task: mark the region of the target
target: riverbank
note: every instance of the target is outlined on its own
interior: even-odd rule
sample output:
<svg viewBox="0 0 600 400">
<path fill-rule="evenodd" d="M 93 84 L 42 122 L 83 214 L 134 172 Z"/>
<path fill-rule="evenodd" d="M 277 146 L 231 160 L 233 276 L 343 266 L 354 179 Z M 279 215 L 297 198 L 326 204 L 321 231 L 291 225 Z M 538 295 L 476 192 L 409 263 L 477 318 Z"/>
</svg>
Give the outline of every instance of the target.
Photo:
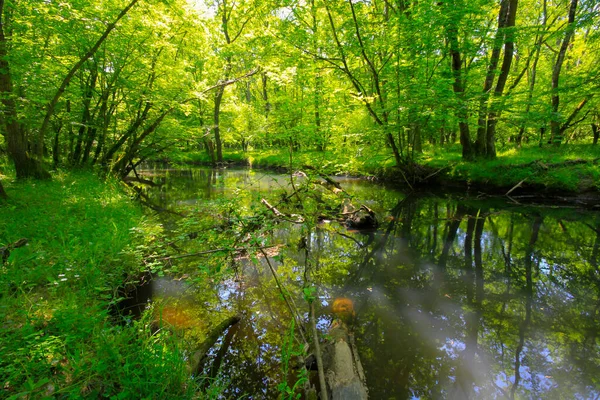
<svg viewBox="0 0 600 400">
<path fill-rule="evenodd" d="M 128 277 L 140 275 L 142 267 L 142 256 L 154 233 L 161 229 L 159 225 L 145 218 L 141 206 L 130 199 L 118 181 L 102 181 L 91 172 L 57 172 L 51 181 L 4 182 L 9 198 L 0 202 L 0 247 L 9 247 L 0 267 L 0 398 L 40 398 L 45 397 L 84 398 L 111 397 L 118 398 L 193 397 L 182 347 L 172 334 L 150 334 L 149 320 L 119 324 L 109 312 L 117 291 Z M 28 244 L 21 246 L 10 246 L 15 243 L 22 244 L 25 238 Z"/>
<path fill-rule="evenodd" d="M 415 164 L 406 164 L 400 169 L 396 167 L 390 154 L 370 152 L 366 149 L 350 151 L 295 151 L 291 157 L 287 149 L 241 152 L 224 152 L 224 161 L 229 164 L 281 170 L 301 169 L 305 166 L 317 168 L 330 175 L 345 175 L 377 178 L 383 181 L 402 185 L 421 186 L 435 184 L 441 186 L 475 190 L 490 194 L 499 194 L 526 195 L 534 193 L 547 196 L 600 195 L 600 147 L 589 145 L 569 145 L 560 147 L 546 147 L 541 149 L 537 146 L 499 150 L 497 160 L 462 161 L 459 146 L 452 146 L 439 150 L 430 150 L 417 157 Z M 206 152 L 187 152 L 171 156 L 167 160 L 179 164 L 189 164 L 204 165 L 211 164 Z"/>
</svg>

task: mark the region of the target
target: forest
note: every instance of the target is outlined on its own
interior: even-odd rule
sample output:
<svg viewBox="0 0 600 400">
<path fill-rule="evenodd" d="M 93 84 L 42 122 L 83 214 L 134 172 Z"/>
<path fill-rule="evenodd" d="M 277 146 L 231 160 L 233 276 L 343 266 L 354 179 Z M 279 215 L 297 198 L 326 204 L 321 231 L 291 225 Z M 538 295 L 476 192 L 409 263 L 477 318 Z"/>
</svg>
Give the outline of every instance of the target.
<svg viewBox="0 0 600 400">
<path fill-rule="evenodd" d="M 600 396 L 600 383 L 593 371 L 600 367 L 600 214 L 600 2 L 587 0 L 0 0 L 0 317 L 0 398 L 360 398 L 591 398 Z"/>
</svg>

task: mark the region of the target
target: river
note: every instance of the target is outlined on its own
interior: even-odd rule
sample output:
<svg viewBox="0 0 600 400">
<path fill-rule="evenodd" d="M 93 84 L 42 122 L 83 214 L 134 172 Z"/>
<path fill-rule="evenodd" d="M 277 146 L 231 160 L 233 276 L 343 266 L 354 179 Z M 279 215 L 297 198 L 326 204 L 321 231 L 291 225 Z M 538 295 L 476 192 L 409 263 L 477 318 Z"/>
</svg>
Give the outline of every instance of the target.
<svg viewBox="0 0 600 400">
<path fill-rule="evenodd" d="M 270 243 L 286 245 L 270 258 L 285 288 L 306 318 L 306 303 L 303 296 L 305 253 L 297 245 L 306 234 L 318 292 L 318 327 L 324 336 L 332 319 L 331 304 L 334 298 L 349 298 L 354 304 L 353 328 L 371 399 L 453 398 L 600 398 L 600 213 L 578 208 L 515 204 L 508 199 L 435 192 L 410 193 L 359 179 L 335 178 L 352 197 L 353 204 L 365 204 L 376 213 L 380 222 L 378 229 L 370 232 L 351 231 L 334 221 L 325 221 L 309 232 L 291 223 L 274 226 Z M 203 371 L 217 378 L 224 397 L 277 398 L 282 381 L 293 387 L 297 371 L 292 367 L 298 344 L 288 345 L 292 319 L 264 258 L 238 258 L 222 268 L 232 273 L 208 271 L 206 257 L 188 262 L 187 273 L 178 272 L 178 280 L 156 278 L 152 297 L 162 300 L 161 316 L 184 329 L 208 329 L 218 314 L 237 313 L 243 317 L 216 345 Z M 246 169 L 170 169 L 157 167 L 140 170 L 141 175 L 162 185 L 145 189 L 148 199 L 163 208 L 201 211 L 205 204 L 230 201 L 250 212 L 259 208 L 258 199 L 289 187 L 289 176 Z M 177 216 L 161 214 L 166 228 L 177 224 Z"/>
</svg>

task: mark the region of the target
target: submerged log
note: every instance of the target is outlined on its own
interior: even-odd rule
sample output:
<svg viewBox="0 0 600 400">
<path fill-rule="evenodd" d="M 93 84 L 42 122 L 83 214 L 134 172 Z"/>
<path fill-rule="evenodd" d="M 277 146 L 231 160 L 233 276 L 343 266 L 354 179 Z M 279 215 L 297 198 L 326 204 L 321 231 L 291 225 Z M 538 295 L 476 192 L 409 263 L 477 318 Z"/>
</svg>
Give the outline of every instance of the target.
<svg viewBox="0 0 600 400">
<path fill-rule="evenodd" d="M 190 360 L 192 370 L 195 375 L 200 372 L 202 368 L 202 364 L 207 355 L 208 351 L 212 348 L 225 331 L 242 320 L 240 315 L 235 315 L 225 320 L 209 333 L 207 338 L 196 348 Z"/>
<path fill-rule="evenodd" d="M 327 367 L 326 370 L 327 381 L 331 394 L 331 399 L 336 400 L 364 400 L 368 399 L 368 392 L 363 368 L 358 355 L 353 336 L 349 331 L 347 326 L 341 319 L 335 319 L 329 330 L 329 334 L 331 338 L 325 347 L 324 362 Z"/>
</svg>

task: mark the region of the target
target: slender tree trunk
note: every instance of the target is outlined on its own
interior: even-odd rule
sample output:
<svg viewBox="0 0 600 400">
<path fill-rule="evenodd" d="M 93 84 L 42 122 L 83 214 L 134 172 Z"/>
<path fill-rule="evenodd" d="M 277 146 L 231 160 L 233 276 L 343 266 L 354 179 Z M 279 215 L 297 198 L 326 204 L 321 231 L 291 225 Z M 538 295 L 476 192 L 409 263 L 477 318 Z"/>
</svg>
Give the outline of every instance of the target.
<svg viewBox="0 0 600 400">
<path fill-rule="evenodd" d="M 84 91 L 83 108 L 81 121 L 74 152 L 71 156 L 71 164 L 75 165 L 80 163 L 80 159 L 82 155 L 84 140 L 85 136 L 89 136 L 91 117 L 90 106 L 98 76 L 97 66 L 94 63 Z"/>
<path fill-rule="evenodd" d="M 140 135 L 135 138 L 123 156 L 115 164 L 112 169 L 112 172 L 122 177 L 125 177 L 129 171 L 127 169 L 128 164 L 133 163 L 134 158 L 138 155 L 141 144 L 149 135 L 156 131 L 166 116 L 173 111 L 174 107 L 172 107 L 162 112 L 148 127 L 147 127 L 142 131 Z"/>
<path fill-rule="evenodd" d="M 315 0 L 311 0 L 310 2 L 312 22 L 312 51 L 314 55 L 313 59 L 314 81 L 314 92 L 313 97 L 314 115 L 315 135 L 317 151 L 323 151 L 326 149 L 327 141 L 322 132 L 321 127 L 321 119 L 320 108 L 322 93 L 322 78 L 318 69 L 318 55 L 319 51 L 318 42 L 318 27 L 317 10 L 315 4 Z"/>
<path fill-rule="evenodd" d="M 7 195 L 3 187 L 2 182 L 1 180 L 0 182 L 0 199 L 6 199 L 7 197 Z"/>
<path fill-rule="evenodd" d="M 500 58 L 504 36 L 504 29 L 506 25 L 509 8 L 509 0 L 502 0 L 497 23 L 498 25 L 491 54 L 487 72 L 484 82 L 483 90 L 480 99 L 478 117 L 478 125 L 476 143 L 475 143 L 478 156 L 487 156 L 488 152 L 486 136 L 487 132 L 487 124 L 490 93 L 493 85 L 497 68 Z"/>
<path fill-rule="evenodd" d="M 540 28 L 540 32 L 538 34 L 533 64 L 531 70 L 530 80 L 528 90 L 525 113 L 525 117 L 528 118 L 531 107 L 531 103 L 533 99 L 533 94 L 537 76 L 537 65 L 539 61 L 542 45 L 544 38 L 544 33 L 547 22 L 547 0 L 544 0 L 543 4 L 542 19 L 542 24 Z M 517 146 L 520 148 L 522 146 L 522 142 L 525 129 L 525 122 L 523 122 L 516 139 Z"/>
<path fill-rule="evenodd" d="M 591 127 L 593 135 L 593 143 L 595 146 L 598 142 L 599 136 L 600 136 L 600 132 L 596 123 L 591 123 Z"/>
<path fill-rule="evenodd" d="M 135 133 L 147 118 L 148 113 L 152 106 L 151 102 L 146 102 L 143 111 L 140 112 L 136 118 L 136 119 L 128 129 L 127 132 L 122 135 L 116 143 L 114 143 L 106 153 L 102 159 L 101 164 L 105 167 L 111 162 L 114 156 L 121 148 L 130 137 L 135 134 Z"/>
<path fill-rule="evenodd" d="M 101 102 L 99 114 L 97 118 L 98 122 L 94 125 L 101 124 L 101 129 L 103 130 L 107 127 L 109 122 L 108 113 L 108 99 L 110 95 L 110 88 L 106 88 L 103 93 L 101 98 Z M 93 127 L 88 129 L 88 134 L 86 138 L 85 147 L 83 151 L 81 162 L 82 166 L 88 162 L 93 144 L 96 138 L 98 131 L 97 125 Z M 105 132 L 102 130 L 101 135 Z M 97 146 L 101 145 L 99 142 Z"/>
<path fill-rule="evenodd" d="M 514 53 L 514 40 L 515 36 L 514 29 L 516 22 L 516 13 L 518 5 L 518 0 L 509 0 L 508 10 L 507 12 L 504 37 L 505 37 L 504 51 L 504 55 L 499 77 L 494 92 L 495 101 L 491 105 L 487 123 L 486 145 L 488 158 L 496 158 L 495 139 L 497 120 L 501 112 L 501 108 L 503 101 L 502 97 L 510 71 Z"/>
<path fill-rule="evenodd" d="M 502 0 L 498 18 L 498 27 L 484 85 L 482 96 L 480 102 L 477 139 L 476 144 L 478 155 L 483 157 L 492 159 L 496 157 L 495 142 L 495 136 L 497 119 L 501 111 L 500 107 L 505 86 L 510 72 L 514 51 L 514 33 L 513 29 L 516 21 L 516 13 L 518 5 L 518 0 Z M 500 60 L 500 53 L 503 45 L 504 47 L 504 53 L 499 76 L 493 94 L 494 102 L 490 104 L 490 94 L 495 76 L 497 67 Z"/>
<path fill-rule="evenodd" d="M 460 51 L 460 47 L 458 39 L 458 21 L 453 20 L 452 16 L 446 31 L 450 51 L 452 71 L 454 79 L 453 82 L 453 90 L 457 99 L 456 115 L 459 121 L 460 141 L 462 148 L 462 158 L 466 160 L 473 159 L 474 152 L 473 145 L 471 141 L 470 131 L 468 121 L 468 106 L 465 100 L 463 79 L 462 74 L 462 61 Z"/>
<path fill-rule="evenodd" d="M 214 124 L 213 129 L 216 147 L 216 156 L 217 162 L 223 162 L 222 146 L 222 142 L 220 132 L 220 107 L 222 102 L 225 86 L 220 86 L 217 90 L 215 94 L 214 106 L 213 123 Z"/>
<path fill-rule="evenodd" d="M 569 45 L 575 29 L 575 16 L 578 3 L 578 0 L 571 0 L 568 16 L 568 22 L 563 40 L 553 68 L 552 77 L 552 96 L 551 100 L 552 116 L 550 123 L 551 129 L 551 142 L 557 146 L 561 144 L 563 138 L 562 136 L 559 109 L 560 102 L 559 87 L 559 80 L 562 67 L 566 54 Z"/>
<path fill-rule="evenodd" d="M 62 129 L 62 120 L 60 124 L 55 130 L 55 134 L 53 144 L 52 156 L 53 158 L 53 167 L 56 168 L 60 163 L 60 132 Z"/>
<path fill-rule="evenodd" d="M 5 126 L 7 147 L 8 153 L 14 162 L 16 173 L 18 178 L 29 178 L 50 179 L 50 174 L 44 170 L 40 162 L 31 157 L 28 152 L 28 141 L 24 130 L 18 119 L 16 104 L 14 97 L 12 80 L 8 58 L 7 39 L 4 33 L 4 0 L 0 0 L 0 91 L 1 101 L 4 108 L 4 112 L 3 121 Z"/>
<path fill-rule="evenodd" d="M 262 89 L 262 95 L 264 103 L 265 116 L 268 117 L 269 113 L 271 109 L 271 105 L 269 102 L 267 86 L 268 84 L 268 78 L 267 74 L 263 72 L 261 75 Z"/>
<path fill-rule="evenodd" d="M 337 66 L 347 77 L 355 89 L 360 93 L 370 93 L 377 98 L 379 106 L 380 113 L 367 101 L 362 102 L 369 113 L 373 118 L 378 126 L 382 128 L 385 136 L 392 150 L 397 167 L 402 165 L 402 159 L 389 125 L 389 111 L 387 110 L 385 94 L 381 86 L 378 71 L 371 60 L 367 55 L 360 31 L 353 3 L 348 0 L 352 13 L 356 36 L 358 40 L 363 60 L 368 66 L 372 89 L 367 89 L 355 75 L 350 68 L 343 45 L 339 38 L 331 10 L 327 2 L 324 3 L 331 29 L 332 34 L 337 48 L 342 65 Z"/>
<path fill-rule="evenodd" d="M 108 132 L 111 115 L 113 114 L 116 109 L 116 105 L 113 104 L 107 112 L 104 114 L 101 113 L 102 119 L 102 129 L 94 152 L 94 156 L 91 164 L 94 165 L 96 164 L 104 148 L 105 143 Z M 113 91 L 113 103 L 114 103 L 115 94 Z"/>
</svg>

